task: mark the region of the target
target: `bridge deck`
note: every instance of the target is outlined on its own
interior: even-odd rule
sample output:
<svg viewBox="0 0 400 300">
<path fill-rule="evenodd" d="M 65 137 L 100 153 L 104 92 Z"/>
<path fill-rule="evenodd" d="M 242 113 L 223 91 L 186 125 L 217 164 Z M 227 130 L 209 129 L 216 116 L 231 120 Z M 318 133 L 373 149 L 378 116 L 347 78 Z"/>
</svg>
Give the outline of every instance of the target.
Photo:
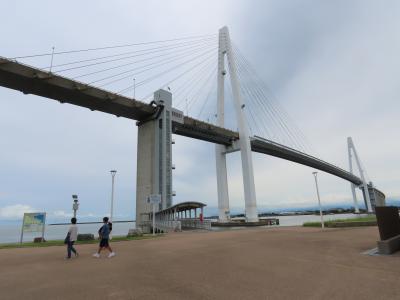
<svg viewBox="0 0 400 300">
<path fill-rule="evenodd" d="M 304 165 L 315 168 L 339 177 L 343 179 L 347 180 L 359 186 L 362 182 L 360 178 L 352 174 L 351 173 L 331 164 L 312 156 L 294 149 L 288 147 L 259 137 L 255 137 L 251 142 L 252 151 L 269 155 L 281 158 L 298 163 Z"/>
<path fill-rule="evenodd" d="M 155 113 L 156 108 L 146 103 L 98 88 L 26 65 L 4 58 L 0 57 L 0 86 L 20 91 L 26 94 L 32 94 L 59 101 L 61 103 L 67 103 L 100 111 L 122 117 L 140 121 L 150 117 Z M 281 158 L 312 167 L 339 177 L 358 185 L 361 184 L 361 179 L 344 170 L 317 158 L 287 147 L 264 139 L 256 138 L 251 141 L 252 150 L 261 153 Z M 173 122 L 173 133 L 184 136 L 219 144 L 231 145 L 232 141 L 239 139 L 239 133 L 188 117 L 184 117 L 184 124 Z"/>
<path fill-rule="evenodd" d="M 67 103 L 87 108 L 93 111 L 95 110 L 138 121 L 144 120 L 150 117 L 156 112 L 156 108 L 143 102 L 101 89 L 51 73 L 23 64 L 0 57 L 0 86 L 20 91 L 26 94 L 32 94 L 58 101 L 61 103 Z M 173 121 L 173 132 L 176 134 L 220 144 L 230 145 L 232 140 L 238 139 L 238 133 L 203 122 L 189 117 L 184 117 L 184 125 Z"/>
</svg>

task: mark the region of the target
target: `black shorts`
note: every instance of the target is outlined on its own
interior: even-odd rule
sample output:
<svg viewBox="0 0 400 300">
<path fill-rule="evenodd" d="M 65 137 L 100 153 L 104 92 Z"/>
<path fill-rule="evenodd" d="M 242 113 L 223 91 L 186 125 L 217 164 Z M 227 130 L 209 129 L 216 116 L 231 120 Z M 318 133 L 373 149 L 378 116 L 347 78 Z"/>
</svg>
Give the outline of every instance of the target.
<svg viewBox="0 0 400 300">
<path fill-rule="evenodd" d="M 108 247 L 109 245 L 109 239 L 101 239 L 100 242 L 100 247 L 102 248 L 104 247 Z"/>
</svg>

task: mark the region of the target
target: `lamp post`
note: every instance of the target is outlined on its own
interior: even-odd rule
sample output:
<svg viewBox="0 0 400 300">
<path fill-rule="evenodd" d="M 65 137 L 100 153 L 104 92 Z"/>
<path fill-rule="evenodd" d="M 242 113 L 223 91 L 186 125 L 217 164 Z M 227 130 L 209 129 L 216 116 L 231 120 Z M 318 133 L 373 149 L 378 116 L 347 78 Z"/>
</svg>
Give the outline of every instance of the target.
<svg viewBox="0 0 400 300">
<path fill-rule="evenodd" d="M 112 185 L 111 198 L 111 202 L 110 217 L 109 222 L 111 222 L 112 224 L 113 218 L 113 212 L 114 196 L 114 179 L 117 171 L 116 170 L 112 170 L 110 171 L 112 178 Z M 109 237 L 111 241 L 112 237 L 112 236 L 110 232 L 110 236 Z"/>
<path fill-rule="evenodd" d="M 115 176 L 117 171 L 116 170 L 112 170 L 110 171 L 112 178 L 112 186 L 111 199 L 111 203 L 110 218 L 110 222 L 112 222 L 113 218 L 113 211 L 114 195 L 114 182 Z"/>
<path fill-rule="evenodd" d="M 72 195 L 73 201 L 73 206 L 72 206 L 74 214 L 73 215 L 75 219 L 76 217 L 77 211 L 79 207 L 78 196 L 76 195 Z"/>
<path fill-rule="evenodd" d="M 321 224 L 322 229 L 324 229 L 324 224 L 322 210 L 321 206 L 319 190 L 318 185 L 317 176 L 318 172 L 314 172 L 312 173 L 314 176 L 316 187 L 317 196 L 318 200 L 319 208 L 320 212 Z"/>
</svg>

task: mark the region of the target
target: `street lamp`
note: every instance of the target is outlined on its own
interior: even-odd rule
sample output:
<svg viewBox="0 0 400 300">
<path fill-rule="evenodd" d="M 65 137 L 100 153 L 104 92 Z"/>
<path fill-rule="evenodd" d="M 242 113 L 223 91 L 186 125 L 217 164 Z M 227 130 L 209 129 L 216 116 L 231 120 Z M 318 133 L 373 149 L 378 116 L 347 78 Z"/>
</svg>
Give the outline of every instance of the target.
<svg viewBox="0 0 400 300">
<path fill-rule="evenodd" d="M 321 206 L 319 190 L 318 186 L 317 175 L 318 172 L 314 172 L 312 173 L 314 176 L 316 187 L 317 196 L 318 200 L 319 208 L 320 212 L 321 224 L 322 229 L 324 229 L 324 224 L 322 210 Z"/>
<path fill-rule="evenodd" d="M 73 200 L 73 204 L 72 208 L 74 212 L 74 218 L 76 218 L 77 211 L 79 207 L 78 198 L 78 196 L 76 195 L 72 195 Z"/>
<path fill-rule="evenodd" d="M 114 195 L 114 179 L 117 171 L 116 170 L 112 170 L 110 171 L 112 178 L 112 184 L 111 201 L 111 205 L 110 218 L 110 222 L 112 222 L 113 218 L 113 211 Z"/>
</svg>

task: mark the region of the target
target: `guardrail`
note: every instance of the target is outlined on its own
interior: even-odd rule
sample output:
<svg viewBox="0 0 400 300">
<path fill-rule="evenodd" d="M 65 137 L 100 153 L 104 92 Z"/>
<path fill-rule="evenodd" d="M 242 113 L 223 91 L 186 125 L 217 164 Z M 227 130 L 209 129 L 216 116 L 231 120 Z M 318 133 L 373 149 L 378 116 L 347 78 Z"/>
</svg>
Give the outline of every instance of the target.
<svg viewBox="0 0 400 300">
<path fill-rule="evenodd" d="M 204 220 L 202 221 L 198 219 L 181 219 L 180 221 L 183 229 L 191 228 L 196 229 L 200 229 L 211 230 L 211 220 Z"/>
<path fill-rule="evenodd" d="M 159 230 L 166 231 L 173 231 L 177 232 L 178 231 L 182 231 L 181 221 L 168 220 L 164 220 L 166 221 L 156 221 L 155 224 L 155 228 Z M 150 224 L 152 225 L 151 222 Z"/>
</svg>

